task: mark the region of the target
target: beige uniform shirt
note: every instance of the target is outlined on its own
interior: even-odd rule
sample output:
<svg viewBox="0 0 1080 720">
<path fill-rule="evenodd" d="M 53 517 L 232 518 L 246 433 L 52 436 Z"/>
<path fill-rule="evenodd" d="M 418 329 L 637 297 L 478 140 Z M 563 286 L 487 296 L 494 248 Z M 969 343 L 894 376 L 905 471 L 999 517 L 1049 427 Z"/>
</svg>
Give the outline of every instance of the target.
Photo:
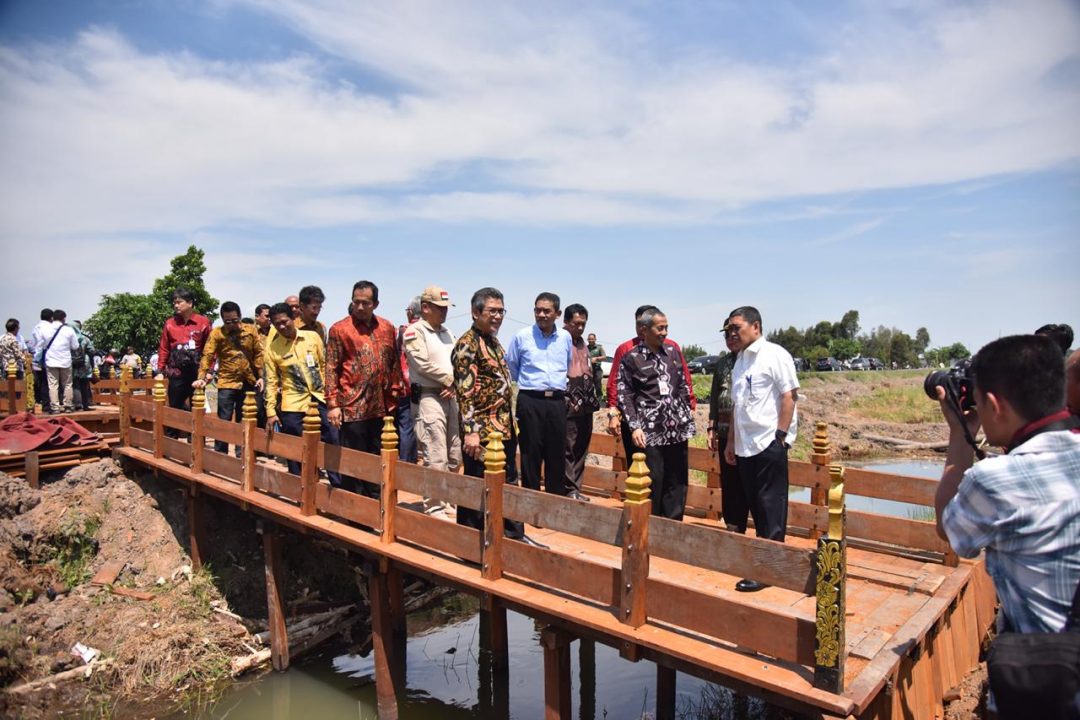
<svg viewBox="0 0 1080 720">
<path fill-rule="evenodd" d="M 455 341 L 453 334 L 444 326 L 436 332 L 426 320 L 420 320 L 407 327 L 403 335 L 403 342 L 409 369 L 410 382 L 429 390 L 438 390 L 452 385 L 454 376 L 451 355 Z"/>
</svg>

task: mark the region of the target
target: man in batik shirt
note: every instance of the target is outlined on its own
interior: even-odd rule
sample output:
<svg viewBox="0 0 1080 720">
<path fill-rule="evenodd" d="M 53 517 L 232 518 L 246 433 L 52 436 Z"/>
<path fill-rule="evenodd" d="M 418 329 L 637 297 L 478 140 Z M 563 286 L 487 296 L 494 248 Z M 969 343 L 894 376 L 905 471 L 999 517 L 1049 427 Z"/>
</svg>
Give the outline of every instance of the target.
<svg viewBox="0 0 1080 720">
<path fill-rule="evenodd" d="M 631 432 L 631 440 L 636 449 L 644 451 L 652 484 L 652 514 L 680 521 L 684 512 L 688 482 L 688 440 L 695 435 L 695 425 L 690 403 L 691 392 L 682 369 L 684 359 L 680 350 L 666 342 L 668 327 L 667 317 L 659 310 L 654 308 L 643 312 L 637 323 L 643 341 L 625 354 L 619 363 L 617 383 L 617 402 Z"/>
<path fill-rule="evenodd" d="M 405 397 L 396 330 L 389 321 L 373 314 L 378 305 L 378 287 L 369 281 L 359 281 L 354 285 L 349 316 L 335 323 L 330 329 L 327 345 L 326 390 L 329 423 L 340 429 L 340 442 L 342 446 L 374 454 L 380 453 L 383 417 L 394 414 L 397 402 Z M 351 490 L 358 488 L 362 494 L 377 498 L 380 494 L 380 486 L 369 482 L 343 476 L 343 486 Z"/>
</svg>

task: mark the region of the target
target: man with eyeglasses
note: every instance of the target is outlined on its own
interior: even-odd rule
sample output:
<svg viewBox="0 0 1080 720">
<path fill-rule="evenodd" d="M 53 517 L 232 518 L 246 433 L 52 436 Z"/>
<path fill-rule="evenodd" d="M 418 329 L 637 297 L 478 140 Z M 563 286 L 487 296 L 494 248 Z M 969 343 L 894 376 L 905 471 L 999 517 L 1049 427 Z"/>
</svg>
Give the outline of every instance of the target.
<svg viewBox="0 0 1080 720">
<path fill-rule="evenodd" d="M 518 385 L 517 412 L 520 434 L 523 487 L 540 490 L 541 465 L 543 465 L 544 489 L 549 493 L 565 495 L 566 415 L 565 393 L 572 354 L 572 338 L 565 329 L 555 327 L 560 313 L 560 297 L 554 293 L 542 292 L 534 301 L 535 324 L 516 332 L 505 353 L 512 380 Z"/>
<path fill-rule="evenodd" d="M 213 362 L 217 359 L 217 417 L 229 421 L 241 422 L 242 416 L 242 405 L 247 392 L 254 390 L 260 396 L 264 391 L 264 354 L 263 342 L 255 325 L 242 324 L 240 306 L 231 300 L 221 304 L 220 315 L 223 325 L 213 329 L 206 343 L 199 367 L 198 379 L 193 382 L 193 388 L 201 388 L 214 379 Z M 224 453 L 228 453 L 228 443 L 215 439 L 214 450 Z M 240 448 L 236 446 L 235 453 L 239 458 Z"/>
<path fill-rule="evenodd" d="M 761 315 L 753 306 L 742 306 L 729 313 L 726 333 L 736 334 L 741 351 L 732 369 L 732 428 L 725 447 L 725 459 L 736 466 L 755 525 L 757 536 L 783 542 L 786 532 L 788 501 L 788 450 L 795 441 L 797 430 L 796 400 L 799 386 L 793 359 L 786 349 L 763 338 Z M 750 579 L 742 579 L 736 585 L 737 591 L 750 592 L 762 589 L 766 585 Z"/>
</svg>

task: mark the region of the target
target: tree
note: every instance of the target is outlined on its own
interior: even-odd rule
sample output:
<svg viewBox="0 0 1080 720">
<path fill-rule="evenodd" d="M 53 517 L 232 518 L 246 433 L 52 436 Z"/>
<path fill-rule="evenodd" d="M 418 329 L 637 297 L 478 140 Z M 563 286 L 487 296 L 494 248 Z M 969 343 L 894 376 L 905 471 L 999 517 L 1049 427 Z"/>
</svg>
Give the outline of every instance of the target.
<svg viewBox="0 0 1080 720">
<path fill-rule="evenodd" d="M 206 291 L 203 278 L 206 269 L 204 258 L 206 253 L 192 244 L 184 254 L 174 257 L 170 263 L 170 272 L 163 277 L 155 280 L 151 294 L 156 300 L 160 300 L 168 316 L 172 314 L 171 293 L 178 288 L 184 288 L 192 292 L 195 299 L 194 306 L 196 311 L 207 316 L 212 323 L 217 318 L 218 301 Z"/>
<path fill-rule="evenodd" d="M 700 346 L 695 344 L 682 346 L 683 354 L 686 360 L 691 360 L 698 357 L 704 356 L 708 353 Z"/>
<path fill-rule="evenodd" d="M 851 340 L 855 339 L 859 330 L 859 312 L 856 310 L 850 310 L 843 315 L 840 322 L 834 328 L 835 337 Z"/>
<path fill-rule="evenodd" d="M 853 339 L 839 338 L 834 338 L 830 343 L 828 348 L 829 354 L 839 360 L 846 360 L 858 356 L 861 350 L 861 346 L 859 342 Z"/>
<path fill-rule="evenodd" d="M 806 346 L 803 333 L 793 326 L 787 328 L 782 330 L 775 330 L 767 334 L 767 340 L 783 347 L 794 357 L 802 357 Z"/>
<path fill-rule="evenodd" d="M 928 330 L 924 327 L 920 327 L 916 332 L 915 341 L 916 349 L 919 354 L 924 353 L 929 346 L 930 342 L 930 338 Z"/>
<path fill-rule="evenodd" d="M 941 357 L 944 362 L 949 363 L 970 358 L 971 354 L 969 350 L 961 342 L 957 342 L 949 346 L 941 348 L 940 353 Z"/>
</svg>

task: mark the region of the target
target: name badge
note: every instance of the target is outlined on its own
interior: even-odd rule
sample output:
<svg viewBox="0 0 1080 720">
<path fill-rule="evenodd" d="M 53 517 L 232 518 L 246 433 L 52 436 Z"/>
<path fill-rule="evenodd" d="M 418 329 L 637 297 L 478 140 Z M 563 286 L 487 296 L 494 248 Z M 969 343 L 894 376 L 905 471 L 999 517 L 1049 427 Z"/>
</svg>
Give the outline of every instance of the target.
<svg viewBox="0 0 1080 720">
<path fill-rule="evenodd" d="M 666 379 L 662 378 L 659 381 L 659 391 L 661 396 L 665 397 L 671 394 L 671 387 L 669 382 Z"/>
<path fill-rule="evenodd" d="M 316 367 L 316 361 L 313 353 L 309 352 L 306 355 L 306 363 L 307 367 L 312 368 Z"/>
</svg>

